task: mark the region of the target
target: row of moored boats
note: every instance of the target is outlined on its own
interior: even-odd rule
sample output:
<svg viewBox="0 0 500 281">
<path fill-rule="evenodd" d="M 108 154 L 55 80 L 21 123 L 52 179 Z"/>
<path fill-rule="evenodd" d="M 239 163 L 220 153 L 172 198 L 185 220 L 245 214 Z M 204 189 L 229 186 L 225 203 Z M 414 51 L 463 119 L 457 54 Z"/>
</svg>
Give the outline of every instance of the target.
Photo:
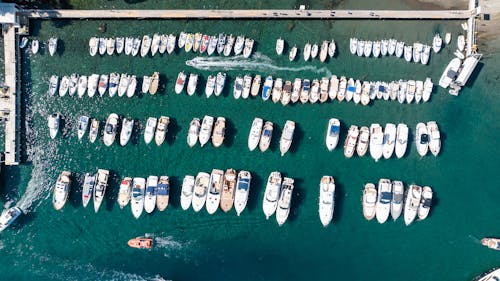
<svg viewBox="0 0 500 281">
<path fill-rule="evenodd" d="M 58 42 L 58 38 L 52 37 L 48 39 L 47 45 L 50 56 L 53 56 L 57 51 Z M 40 48 L 40 44 L 39 40 L 33 39 L 35 40 L 32 40 L 30 45 L 32 54 L 37 54 Z M 27 37 L 23 37 L 20 42 L 19 47 L 22 49 L 28 46 L 29 40 Z"/>
<path fill-rule="evenodd" d="M 329 58 L 334 58 L 336 51 L 336 45 L 335 40 L 332 39 L 331 41 L 324 40 L 320 46 L 316 43 L 312 44 L 310 42 L 306 43 L 303 49 L 303 55 L 304 61 L 308 61 L 310 59 L 315 59 L 317 56 L 321 62 L 325 62 Z M 276 42 L 276 52 L 278 55 L 282 55 L 285 49 L 285 43 L 284 39 L 280 38 Z M 289 60 L 294 61 L 298 52 L 298 48 L 295 44 L 289 51 Z"/>
</svg>

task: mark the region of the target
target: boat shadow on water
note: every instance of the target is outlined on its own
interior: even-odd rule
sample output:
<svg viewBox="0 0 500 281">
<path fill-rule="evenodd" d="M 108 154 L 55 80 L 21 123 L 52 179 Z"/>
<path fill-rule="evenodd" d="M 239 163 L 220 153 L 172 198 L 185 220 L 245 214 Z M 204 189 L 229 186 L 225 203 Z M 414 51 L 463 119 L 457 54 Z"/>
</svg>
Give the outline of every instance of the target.
<svg viewBox="0 0 500 281">
<path fill-rule="evenodd" d="M 307 193 L 306 189 L 301 187 L 303 183 L 303 180 L 299 178 L 295 178 L 294 181 L 294 187 L 291 204 L 291 208 L 288 219 L 286 219 L 290 222 L 294 222 L 300 214 L 299 207 L 306 199 L 307 197 Z"/>
<path fill-rule="evenodd" d="M 81 186 L 83 186 L 84 179 L 85 175 L 77 172 L 72 173 L 70 191 L 67 199 L 73 208 L 77 208 L 82 207 L 82 190 Z"/>
<path fill-rule="evenodd" d="M 298 123 L 295 123 L 295 128 L 293 136 L 293 140 L 289 150 L 289 152 L 295 154 L 298 150 L 299 145 L 302 141 L 304 138 L 305 134 L 304 132 Z M 279 138 L 278 141 L 279 143 Z"/>
<path fill-rule="evenodd" d="M 268 150 L 270 150 L 272 152 L 278 151 L 279 154 L 279 147 L 280 137 L 282 133 L 282 129 L 278 124 L 274 123 L 273 126 L 273 130 L 271 139 L 270 144 Z"/>
<path fill-rule="evenodd" d="M 181 129 L 181 127 L 179 126 L 176 118 L 170 117 L 170 121 L 168 125 L 168 131 L 166 134 L 166 143 L 169 145 L 173 145 L 176 140 Z"/>
<path fill-rule="evenodd" d="M 105 204 L 106 210 L 111 211 L 114 207 L 117 201 L 117 196 L 119 189 L 119 187 L 121 180 L 119 175 L 113 171 L 110 170 L 109 173 L 108 186 L 106 189 L 105 197 L 106 205 Z"/>
<path fill-rule="evenodd" d="M 251 184 L 247 206 L 249 210 L 253 211 L 257 207 L 259 200 L 262 200 L 261 190 L 265 188 L 264 185 L 265 183 L 262 177 L 258 174 L 254 172 L 251 172 L 252 175 Z"/>
<path fill-rule="evenodd" d="M 233 122 L 229 119 L 226 119 L 226 128 L 224 137 L 224 141 L 223 146 L 228 147 L 228 148 L 232 146 L 234 142 L 234 140 L 238 131 L 235 126 Z"/>
<path fill-rule="evenodd" d="M 142 127 L 140 122 L 136 119 L 134 119 L 134 125 L 130 140 L 131 143 L 135 146 L 137 146 L 139 143 L 140 139 L 142 135 L 141 134 Z"/>
<path fill-rule="evenodd" d="M 340 222 L 342 218 L 343 208 L 345 197 L 344 188 L 343 184 L 338 182 L 336 178 L 335 179 L 335 189 L 334 206 L 334 210 L 333 217 L 332 221 L 336 223 Z"/>
<path fill-rule="evenodd" d="M 169 176 L 169 189 L 170 187 L 169 194 L 169 205 L 166 209 L 171 208 L 179 209 L 180 207 L 180 200 L 182 188 L 182 179 L 178 176 Z"/>
</svg>

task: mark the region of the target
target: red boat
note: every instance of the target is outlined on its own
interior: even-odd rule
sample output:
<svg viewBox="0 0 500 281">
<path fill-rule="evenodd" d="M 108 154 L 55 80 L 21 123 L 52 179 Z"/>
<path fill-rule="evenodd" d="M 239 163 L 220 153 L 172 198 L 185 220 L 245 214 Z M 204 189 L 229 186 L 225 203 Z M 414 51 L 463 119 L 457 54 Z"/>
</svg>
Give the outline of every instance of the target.
<svg viewBox="0 0 500 281">
<path fill-rule="evenodd" d="M 200 47 L 200 53 L 204 53 L 206 50 L 208 46 L 209 42 L 209 36 L 207 35 L 203 35 L 202 39 L 202 43 Z"/>
<path fill-rule="evenodd" d="M 133 248 L 144 249 L 151 249 L 153 246 L 153 240 L 152 238 L 140 237 L 135 237 L 137 238 L 130 239 L 128 242 L 128 246 L 129 246 Z"/>
</svg>

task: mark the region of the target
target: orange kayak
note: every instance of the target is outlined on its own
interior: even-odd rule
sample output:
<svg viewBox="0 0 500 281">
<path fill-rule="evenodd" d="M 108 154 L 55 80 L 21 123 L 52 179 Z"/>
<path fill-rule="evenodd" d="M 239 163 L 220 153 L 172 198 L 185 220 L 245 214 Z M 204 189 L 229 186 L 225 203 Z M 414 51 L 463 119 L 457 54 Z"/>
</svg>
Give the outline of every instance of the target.
<svg viewBox="0 0 500 281">
<path fill-rule="evenodd" d="M 133 248 L 144 249 L 151 249 L 153 246 L 153 239 L 151 238 L 141 237 L 137 237 L 132 239 L 131 238 L 128 242 L 128 245 Z"/>
</svg>

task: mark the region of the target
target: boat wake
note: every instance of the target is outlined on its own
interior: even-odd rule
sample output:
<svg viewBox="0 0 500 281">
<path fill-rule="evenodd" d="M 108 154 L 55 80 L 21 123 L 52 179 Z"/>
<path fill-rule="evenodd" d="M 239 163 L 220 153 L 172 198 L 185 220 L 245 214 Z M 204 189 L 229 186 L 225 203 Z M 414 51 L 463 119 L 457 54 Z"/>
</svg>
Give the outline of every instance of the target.
<svg viewBox="0 0 500 281">
<path fill-rule="evenodd" d="M 270 73 L 278 71 L 297 72 L 307 71 L 328 76 L 332 75 L 331 71 L 325 67 L 318 68 L 314 66 L 291 67 L 279 66 L 269 57 L 258 52 L 250 58 L 246 58 L 241 55 L 232 57 L 196 57 L 190 60 L 186 61 L 186 65 L 200 70 L 215 71 L 222 70 L 226 71 L 233 70 L 238 70 L 257 71 L 265 73 Z"/>
</svg>

